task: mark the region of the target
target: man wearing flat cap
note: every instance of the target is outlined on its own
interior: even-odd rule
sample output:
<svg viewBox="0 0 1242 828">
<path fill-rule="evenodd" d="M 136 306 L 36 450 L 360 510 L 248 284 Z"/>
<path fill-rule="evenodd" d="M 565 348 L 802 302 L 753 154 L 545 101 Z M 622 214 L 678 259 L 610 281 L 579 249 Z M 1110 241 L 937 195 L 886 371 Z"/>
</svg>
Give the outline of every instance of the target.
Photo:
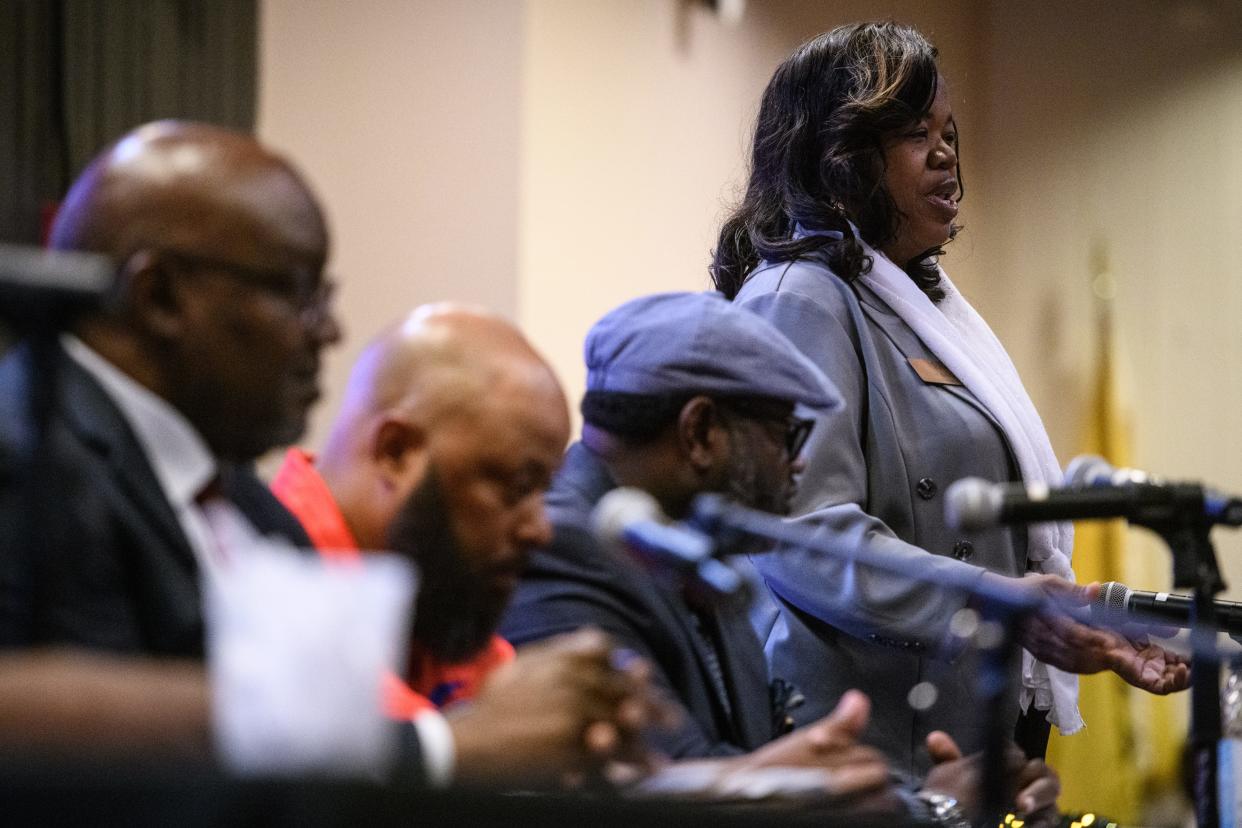
<svg viewBox="0 0 1242 828">
<path fill-rule="evenodd" d="M 546 499 L 555 539 L 534 555 L 502 625 L 502 635 L 519 645 L 591 623 L 652 663 L 654 684 L 683 709 L 680 727 L 650 736 L 655 748 L 674 758 L 739 754 L 756 749 L 778 736 L 784 716 L 769 687 L 763 652 L 741 608 L 714 605 L 658 582 L 635 561 L 600 548 L 591 530 L 591 512 L 606 493 L 622 485 L 647 490 L 671 518 L 683 517 L 697 493 L 723 492 L 743 505 L 785 514 L 799 467 L 797 457 L 812 422 L 795 416 L 796 404 L 826 411 L 840 404 L 838 395 L 823 375 L 766 322 L 713 294 L 656 294 L 629 302 L 603 317 L 588 334 L 585 346 L 588 388 L 581 405 L 584 422 L 581 442 L 572 445 Z"/>
</svg>

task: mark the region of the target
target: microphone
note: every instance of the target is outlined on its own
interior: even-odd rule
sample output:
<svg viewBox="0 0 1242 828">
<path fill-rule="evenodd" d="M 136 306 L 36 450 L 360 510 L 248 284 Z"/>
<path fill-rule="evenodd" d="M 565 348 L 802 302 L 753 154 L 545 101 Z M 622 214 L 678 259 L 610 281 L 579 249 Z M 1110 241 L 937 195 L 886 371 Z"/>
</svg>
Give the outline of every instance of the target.
<svg viewBox="0 0 1242 828">
<path fill-rule="evenodd" d="M 714 558 L 715 544 L 708 535 L 687 526 L 670 522 L 653 496 L 636 488 L 622 487 L 607 493 L 594 508 L 591 517 L 592 528 L 597 539 L 606 544 L 621 544 L 636 553 L 651 565 L 671 570 L 690 579 L 721 597 L 741 595 L 745 588 L 744 580 L 736 571 Z"/>
<path fill-rule="evenodd" d="M 1193 611 L 1193 599 L 1188 596 L 1159 592 L 1136 591 L 1118 582 L 1107 582 L 1101 585 L 1101 592 L 1091 606 L 1092 617 L 1114 625 L 1136 620 L 1145 623 L 1162 622 L 1181 628 L 1190 628 Z M 1216 600 L 1214 604 L 1217 628 L 1222 631 L 1234 636 L 1242 634 L 1242 603 Z"/>
<path fill-rule="evenodd" d="M 1004 524 L 1121 517 L 1138 526 L 1159 527 L 1174 524 L 1188 516 L 1196 517 L 1206 524 L 1242 525 L 1242 501 L 1207 491 L 1197 484 L 1171 483 L 1097 483 L 1066 488 L 1051 488 L 1044 484 L 994 483 L 978 478 L 965 478 L 952 484 L 946 492 L 945 516 L 949 526 L 969 531 L 984 529 Z"/>
<path fill-rule="evenodd" d="M 1064 485 L 1073 487 L 1146 486 L 1161 488 L 1171 486 L 1165 479 L 1137 469 L 1114 467 L 1102 458 L 1094 455 L 1081 455 L 1070 461 L 1065 470 Z M 1209 525 L 1242 526 L 1242 500 L 1210 488 L 1203 488 L 1204 513 Z"/>
</svg>

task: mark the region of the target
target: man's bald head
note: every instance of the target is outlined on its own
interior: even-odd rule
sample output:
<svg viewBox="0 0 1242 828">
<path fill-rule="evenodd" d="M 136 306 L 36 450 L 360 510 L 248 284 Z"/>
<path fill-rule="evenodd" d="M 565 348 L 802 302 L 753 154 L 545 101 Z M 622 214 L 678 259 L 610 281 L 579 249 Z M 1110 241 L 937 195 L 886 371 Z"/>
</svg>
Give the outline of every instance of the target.
<svg viewBox="0 0 1242 828">
<path fill-rule="evenodd" d="M 457 420 L 471 416 L 492 396 L 504 390 L 541 398 L 550 407 L 564 413 L 568 406 L 553 371 L 517 329 L 502 318 L 480 308 L 444 303 L 420 307 L 375 339 L 362 353 L 351 374 L 345 402 L 328 444 L 359 435 L 359 427 L 368 419 L 390 413 L 414 418 L 422 428 L 435 430 L 446 416 Z"/>
<path fill-rule="evenodd" d="M 347 397 L 316 466 L 361 548 L 389 548 L 412 557 L 422 569 L 423 580 L 414 627 L 416 640 L 445 660 L 459 660 L 477 651 L 492 635 L 531 550 L 550 541 L 552 532 L 542 501 L 569 437 L 568 404 L 551 368 L 511 324 L 485 311 L 450 304 L 422 307 L 375 339 L 359 359 L 350 378 Z"/>
<path fill-rule="evenodd" d="M 71 188 L 54 222 L 50 240 L 53 247 L 107 253 L 120 263 L 144 247 L 168 247 L 199 252 L 229 250 L 246 259 L 261 255 L 261 245 L 276 243 L 327 249 L 327 232 L 324 219 L 308 187 L 288 162 L 264 148 L 250 135 L 206 124 L 164 121 L 141 126 L 112 145 L 91 163 Z"/>
<path fill-rule="evenodd" d="M 54 223 L 51 240 L 54 247 L 106 253 L 118 264 L 116 301 L 104 312 L 82 318 L 75 331 L 89 347 L 182 412 L 218 457 L 245 460 L 297 439 L 305 428 L 307 410 L 317 397 L 320 351 L 340 338 L 322 273 L 329 249 L 325 222 L 313 194 L 289 164 L 246 134 L 204 124 L 163 121 L 138 128 L 104 151 L 74 183 Z"/>
<path fill-rule="evenodd" d="M 502 581 L 501 597 L 505 599 L 532 548 L 549 540 L 550 529 L 541 498 L 560 462 L 570 432 L 567 401 L 551 369 L 513 325 L 481 309 L 445 304 L 420 308 L 377 338 L 364 352 L 352 372 L 345 402 L 317 464 L 358 543 L 365 548 L 394 548 L 427 563 L 428 550 L 417 542 L 437 533 L 433 513 L 448 523 L 437 532 L 450 537 L 465 570 L 487 590 Z M 441 558 L 439 569 L 452 567 Z M 497 600 L 482 602 L 494 608 Z"/>
</svg>

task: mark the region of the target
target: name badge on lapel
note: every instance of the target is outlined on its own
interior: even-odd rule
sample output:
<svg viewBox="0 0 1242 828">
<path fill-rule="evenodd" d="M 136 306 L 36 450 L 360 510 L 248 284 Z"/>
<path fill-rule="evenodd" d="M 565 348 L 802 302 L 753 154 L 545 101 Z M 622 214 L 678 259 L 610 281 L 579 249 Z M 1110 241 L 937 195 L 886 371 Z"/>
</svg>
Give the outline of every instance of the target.
<svg viewBox="0 0 1242 828">
<path fill-rule="evenodd" d="M 929 384 L 961 386 L 962 382 L 945 366 L 937 361 L 920 358 L 908 358 L 909 363 L 924 382 Z"/>
</svg>

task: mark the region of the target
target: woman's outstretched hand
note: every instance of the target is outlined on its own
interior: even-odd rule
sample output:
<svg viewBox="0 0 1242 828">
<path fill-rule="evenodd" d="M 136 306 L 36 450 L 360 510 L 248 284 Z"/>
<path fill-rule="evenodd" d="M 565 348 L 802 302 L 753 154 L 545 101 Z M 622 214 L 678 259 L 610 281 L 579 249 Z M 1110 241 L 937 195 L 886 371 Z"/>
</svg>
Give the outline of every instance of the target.
<svg viewBox="0 0 1242 828">
<path fill-rule="evenodd" d="M 1050 611 L 1033 615 L 1020 626 L 1018 636 L 1022 645 L 1038 659 L 1059 669 L 1078 674 L 1090 674 L 1110 670 L 1132 685 L 1151 693 L 1162 695 L 1186 689 L 1190 680 L 1190 665 L 1184 657 L 1153 643 L 1144 636 L 1130 637 L 1111 631 L 1096 629 L 1076 621 L 1068 615 Z M 1035 591 L 1040 597 L 1070 608 L 1087 606 L 1099 596 L 1099 583 L 1079 585 L 1054 575 L 1028 575 L 1019 582 L 1023 588 Z"/>
</svg>

